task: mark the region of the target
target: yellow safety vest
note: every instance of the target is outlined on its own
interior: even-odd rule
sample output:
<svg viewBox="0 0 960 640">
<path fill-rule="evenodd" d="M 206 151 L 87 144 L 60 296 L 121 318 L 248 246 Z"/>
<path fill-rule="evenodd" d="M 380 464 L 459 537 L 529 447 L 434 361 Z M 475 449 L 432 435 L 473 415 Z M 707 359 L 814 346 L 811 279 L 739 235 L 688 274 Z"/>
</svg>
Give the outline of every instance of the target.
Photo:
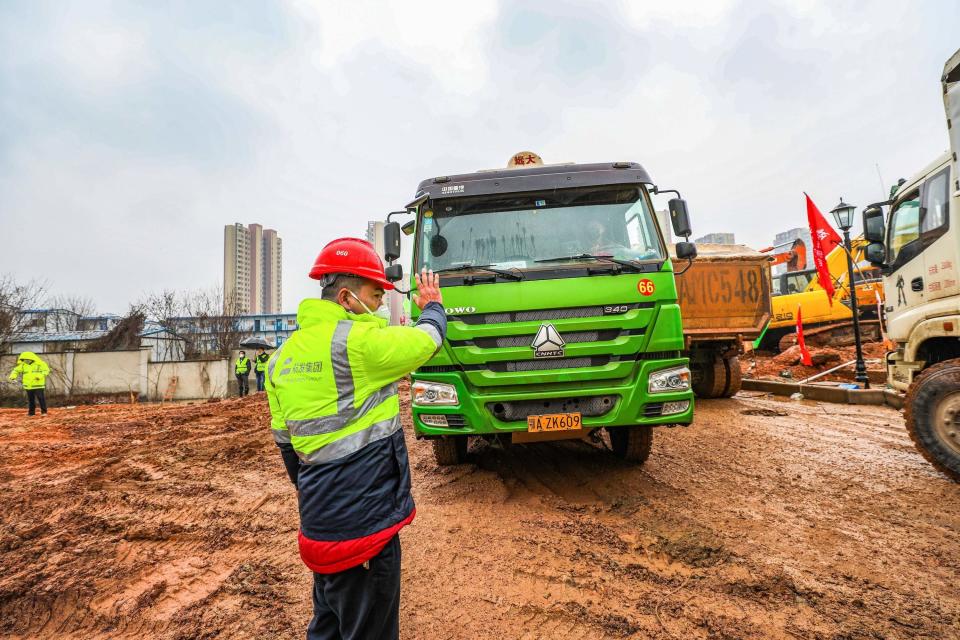
<svg viewBox="0 0 960 640">
<path fill-rule="evenodd" d="M 302 302 L 298 311 L 299 328 L 269 359 L 265 384 L 271 411 L 271 426 L 276 442 L 290 442 L 304 463 L 321 464 L 335 460 L 359 450 L 369 443 L 391 435 L 400 429 L 399 406 L 396 381 L 428 361 L 442 344 L 441 336 L 431 324 L 412 327 L 387 326 L 386 320 L 370 314 L 354 315 L 332 301 L 308 299 Z"/>
</svg>

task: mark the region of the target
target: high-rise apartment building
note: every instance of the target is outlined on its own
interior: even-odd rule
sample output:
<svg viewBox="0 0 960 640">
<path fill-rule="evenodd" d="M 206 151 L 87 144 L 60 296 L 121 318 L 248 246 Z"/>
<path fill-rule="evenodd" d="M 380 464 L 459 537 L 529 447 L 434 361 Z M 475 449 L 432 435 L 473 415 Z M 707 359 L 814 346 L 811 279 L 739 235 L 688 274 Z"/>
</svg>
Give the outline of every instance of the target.
<svg viewBox="0 0 960 640">
<path fill-rule="evenodd" d="M 252 224 L 247 227 L 240 223 L 224 227 L 224 306 L 229 313 L 244 314 L 276 314 L 282 311 L 282 241 L 275 230 L 265 229 L 259 224 Z"/>
<path fill-rule="evenodd" d="M 263 234 L 263 239 L 262 243 L 263 251 L 262 263 L 263 267 L 263 313 L 280 313 L 282 309 L 282 242 L 276 231 L 271 229 L 264 229 Z"/>
</svg>

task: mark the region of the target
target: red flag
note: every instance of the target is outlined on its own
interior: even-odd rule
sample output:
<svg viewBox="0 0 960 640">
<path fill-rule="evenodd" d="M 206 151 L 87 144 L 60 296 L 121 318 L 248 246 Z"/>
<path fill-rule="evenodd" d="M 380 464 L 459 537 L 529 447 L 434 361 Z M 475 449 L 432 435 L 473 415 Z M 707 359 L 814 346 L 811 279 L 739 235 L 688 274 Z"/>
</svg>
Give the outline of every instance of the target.
<svg viewBox="0 0 960 640">
<path fill-rule="evenodd" d="M 798 305 L 796 326 L 797 342 L 801 352 L 801 363 L 806 366 L 813 366 L 811 355 L 807 348 L 806 349 L 803 333 L 802 320 L 801 313 L 802 307 Z"/>
<path fill-rule="evenodd" d="M 831 307 L 834 294 L 833 281 L 826 263 L 826 255 L 841 243 L 841 239 L 825 219 L 809 196 L 805 192 L 808 219 L 812 242 L 812 251 L 815 265 L 820 283 L 827 295 Z"/>
</svg>

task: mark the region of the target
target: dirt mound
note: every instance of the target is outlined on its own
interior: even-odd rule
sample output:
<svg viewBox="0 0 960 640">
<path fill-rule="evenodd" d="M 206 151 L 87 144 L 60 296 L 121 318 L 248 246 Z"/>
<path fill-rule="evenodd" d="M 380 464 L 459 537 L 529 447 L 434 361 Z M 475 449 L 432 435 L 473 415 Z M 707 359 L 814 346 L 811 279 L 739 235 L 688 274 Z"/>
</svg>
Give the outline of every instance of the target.
<svg viewBox="0 0 960 640">
<path fill-rule="evenodd" d="M 744 378 L 788 380 L 799 381 L 830 369 L 840 364 L 856 360 L 855 347 L 809 347 L 813 366 L 800 365 L 801 355 L 799 346 L 794 345 L 780 353 L 751 352 L 739 357 Z M 864 342 L 863 352 L 868 374 L 872 384 L 884 384 L 886 379 L 885 363 L 886 347 L 883 342 Z M 855 367 L 852 365 L 822 377 L 817 381 L 854 382 Z"/>
</svg>

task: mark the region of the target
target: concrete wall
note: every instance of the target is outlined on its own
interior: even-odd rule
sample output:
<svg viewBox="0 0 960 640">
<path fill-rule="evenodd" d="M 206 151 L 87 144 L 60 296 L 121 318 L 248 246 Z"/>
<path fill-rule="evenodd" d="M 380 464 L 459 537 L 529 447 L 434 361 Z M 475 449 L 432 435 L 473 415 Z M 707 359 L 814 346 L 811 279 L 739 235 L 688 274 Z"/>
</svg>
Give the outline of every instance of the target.
<svg viewBox="0 0 960 640">
<path fill-rule="evenodd" d="M 51 368 L 46 384 L 47 396 L 62 397 L 96 395 L 133 395 L 142 400 L 161 400 L 172 376 L 177 376 L 179 382 L 173 399 L 183 400 L 225 397 L 233 377 L 229 363 L 225 360 L 149 363 L 150 348 L 133 351 L 43 353 L 41 357 Z M 8 382 L 7 377 L 16 364 L 17 354 L 0 355 L 0 397 L 20 396 L 23 392 L 20 381 Z"/>
<path fill-rule="evenodd" d="M 149 350 L 132 351 L 86 352 L 73 353 L 73 379 L 72 394 L 102 394 L 131 393 L 142 397 L 145 393 L 142 383 L 146 363 L 149 356 Z"/>
<path fill-rule="evenodd" d="M 226 396 L 230 378 L 228 374 L 229 368 L 226 359 L 206 361 L 169 362 L 148 363 L 148 382 L 147 399 L 152 400 L 162 400 L 173 377 L 178 377 L 177 386 L 173 396 L 173 400 L 183 400 L 207 398 L 221 398 Z"/>
</svg>

